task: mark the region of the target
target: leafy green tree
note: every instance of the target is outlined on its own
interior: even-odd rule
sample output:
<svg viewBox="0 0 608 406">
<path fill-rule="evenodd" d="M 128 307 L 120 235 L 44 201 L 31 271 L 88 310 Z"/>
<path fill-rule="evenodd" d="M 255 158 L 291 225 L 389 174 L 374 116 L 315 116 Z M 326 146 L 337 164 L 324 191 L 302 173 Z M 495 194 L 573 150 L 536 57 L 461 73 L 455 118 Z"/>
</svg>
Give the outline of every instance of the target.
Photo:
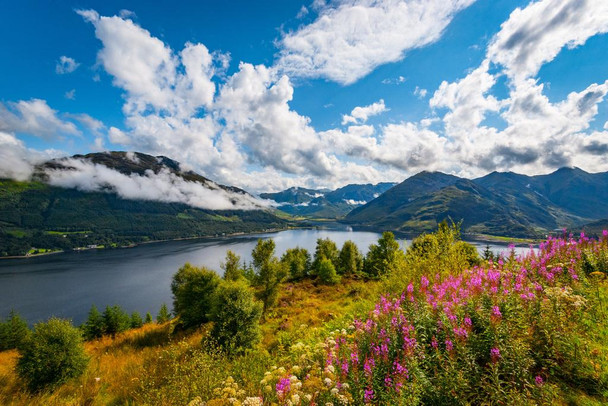
<svg viewBox="0 0 608 406">
<path fill-rule="evenodd" d="M 28 327 L 26 321 L 17 313 L 13 310 L 10 310 L 9 316 L 5 322 L 0 322 L 0 351 L 16 348 L 19 348 L 23 342 L 27 339 L 31 332 Z"/>
<path fill-rule="evenodd" d="M 327 259 L 331 261 L 335 269 L 338 264 L 339 251 L 336 245 L 332 240 L 328 238 L 324 239 L 319 238 L 317 241 L 312 268 L 313 272 L 318 275 L 319 271 L 320 264 L 323 259 Z"/>
<path fill-rule="evenodd" d="M 244 269 L 240 267 L 240 262 L 241 258 L 232 251 L 228 250 L 226 254 L 226 260 L 220 266 L 224 271 L 223 279 L 230 280 L 234 281 L 244 277 Z"/>
<path fill-rule="evenodd" d="M 61 384 L 72 378 L 80 376 L 85 370 L 88 363 L 88 358 L 85 353 L 81 332 L 68 321 L 55 318 L 51 318 L 48 322 L 35 324 L 33 335 L 23 343 L 17 365 L 17 372 L 21 379 L 24 380 L 30 390 L 37 391 L 47 388 L 51 388 Z"/>
<path fill-rule="evenodd" d="M 379 240 L 377 244 L 370 245 L 369 250 L 364 262 L 363 270 L 368 276 L 377 277 L 389 274 L 403 267 L 404 265 L 405 257 L 404 253 L 400 248 L 399 243 L 395 240 L 393 232 L 384 232 Z"/>
<path fill-rule="evenodd" d="M 233 352 L 245 348 L 250 348 L 259 341 L 261 335 L 260 332 L 259 323 L 262 313 L 262 304 L 256 301 L 252 292 L 245 281 L 242 280 L 238 281 L 226 281 L 219 286 L 216 292 L 212 315 L 214 323 L 211 335 L 217 342 L 222 347 L 229 352 Z"/>
<path fill-rule="evenodd" d="M 308 276 L 311 268 L 311 257 L 307 250 L 303 248 L 295 247 L 297 248 L 288 249 L 281 258 L 281 262 L 288 268 L 290 279 L 297 280 Z"/>
<path fill-rule="evenodd" d="M 338 259 L 338 265 L 337 270 L 339 274 L 350 275 L 356 275 L 360 273 L 362 269 L 363 265 L 363 257 L 355 243 L 353 241 L 347 240 L 343 245 L 340 251 Z"/>
<path fill-rule="evenodd" d="M 149 312 L 147 312 L 145 318 L 144 323 L 147 324 L 152 323 L 153 319 L 151 313 Z"/>
<path fill-rule="evenodd" d="M 138 328 L 143 326 L 143 321 L 141 315 L 139 314 L 140 313 L 135 311 L 131 314 L 130 323 L 130 327 L 133 328 Z"/>
<path fill-rule="evenodd" d="M 104 318 L 95 305 L 93 304 L 88 314 L 87 321 L 82 325 L 83 335 L 86 340 L 92 340 L 96 338 L 100 338 L 104 333 Z"/>
<path fill-rule="evenodd" d="M 157 323 L 161 324 L 166 322 L 170 320 L 170 312 L 168 311 L 167 304 L 163 303 L 160 308 L 159 312 L 156 317 L 156 319 Z"/>
<path fill-rule="evenodd" d="M 211 309 L 213 296 L 221 280 L 217 273 L 205 267 L 196 267 L 188 263 L 181 267 L 173 277 L 171 288 L 173 295 L 173 309 L 176 316 L 179 316 L 181 322 L 186 328 L 198 326 L 209 321 L 209 316 Z"/>
<path fill-rule="evenodd" d="M 130 327 L 130 318 L 128 314 L 118 305 L 112 306 L 106 306 L 102 316 L 103 320 L 104 333 L 111 335 L 114 337 L 119 333 L 128 330 Z"/>
<path fill-rule="evenodd" d="M 320 262 L 318 270 L 318 275 L 322 282 L 326 284 L 335 284 L 340 281 L 340 277 L 337 275 L 336 270 L 332 262 L 328 259 L 324 258 Z"/>
<path fill-rule="evenodd" d="M 264 306 L 263 309 L 265 313 L 276 304 L 278 296 L 280 282 L 286 277 L 286 268 L 274 255 L 275 245 L 274 240 L 270 239 L 265 240 L 259 239 L 255 247 L 252 252 L 253 264 L 256 277 L 255 278 L 256 284 L 261 288 L 258 293 L 259 300 L 262 300 Z"/>
</svg>

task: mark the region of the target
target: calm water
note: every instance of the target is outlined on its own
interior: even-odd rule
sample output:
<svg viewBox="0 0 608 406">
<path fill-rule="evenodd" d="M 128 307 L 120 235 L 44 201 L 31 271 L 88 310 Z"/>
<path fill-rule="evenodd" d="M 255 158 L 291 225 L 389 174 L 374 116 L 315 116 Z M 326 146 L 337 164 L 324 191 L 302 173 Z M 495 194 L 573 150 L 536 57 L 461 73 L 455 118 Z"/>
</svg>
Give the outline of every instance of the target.
<svg viewBox="0 0 608 406">
<path fill-rule="evenodd" d="M 318 238 L 332 238 L 339 247 L 347 240 L 353 240 L 365 254 L 370 244 L 376 242 L 380 235 L 372 232 L 352 231 L 345 228 L 340 230 L 330 229 L 300 230 L 290 230 L 274 233 L 224 238 L 166 242 L 149 244 L 127 249 L 75 252 L 17 260 L 0 260 L 0 317 L 5 317 L 13 308 L 30 323 L 46 319 L 52 315 L 72 319 L 76 325 L 85 320 L 91 304 L 95 303 L 100 310 L 107 305 L 118 304 L 129 312 L 138 311 L 143 315 L 148 311 L 155 315 L 163 302 L 171 305 L 170 281 L 173 274 L 186 262 L 198 265 L 204 265 L 220 272 L 220 262 L 224 259 L 226 251 L 230 249 L 248 261 L 258 238 L 274 238 L 279 256 L 289 248 L 300 246 L 313 253 Z M 506 250 L 506 246 L 491 245 L 494 251 Z M 400 239 L 400 243 L 404 249 L 409 241 Z M 483 250 L 483 244 L 474 243 Z"/>
</svg>

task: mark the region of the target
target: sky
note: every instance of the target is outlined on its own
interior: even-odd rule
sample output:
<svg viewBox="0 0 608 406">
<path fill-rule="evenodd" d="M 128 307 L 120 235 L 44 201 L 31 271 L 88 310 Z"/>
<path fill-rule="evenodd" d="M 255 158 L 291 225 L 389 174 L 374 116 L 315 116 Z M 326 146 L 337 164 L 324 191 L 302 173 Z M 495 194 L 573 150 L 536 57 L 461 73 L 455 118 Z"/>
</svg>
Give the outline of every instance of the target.
<svg viewBox="0 0 608 406">
<path fill-rule="evenodd" d="M 575 166 L 591 172 L 608 171 L 608 133 L 608 0 L 479 0 L 203 1 L 156 2 L 142 1 L 26 1 L 4 2 L 0 20 L 0 52 L 5 61 L 0 67 L 0 177 L 28 179 L 35 164 L 51 158 L 111 150 L 135 151 L 170 157 L 210 179 L 254 192 L 277 191 L 293 186 L 335 188 L 351 183 L 399 182 L 420 171 L 440 171 L 474 179 L 496 170 L 531 174 L 547 173 L 564 166 Z M 79 177 L 58 179 L 58 184 L 83 188 L 109 181 L 96 170 L 79 166 Z"/>
</svg>

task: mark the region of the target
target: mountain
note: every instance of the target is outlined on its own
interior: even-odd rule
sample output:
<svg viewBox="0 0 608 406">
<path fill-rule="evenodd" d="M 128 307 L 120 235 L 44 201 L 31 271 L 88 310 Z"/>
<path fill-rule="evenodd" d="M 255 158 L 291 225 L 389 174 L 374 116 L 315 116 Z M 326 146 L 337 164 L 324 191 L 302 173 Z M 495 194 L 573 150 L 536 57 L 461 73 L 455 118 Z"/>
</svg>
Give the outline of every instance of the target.
<svg viewBox="0 0 608 406">
<path fill-rule="evenodd" d="M 593 219 L 607 218 L 608 203 L 606 186 L 607 174 L 589 174 L 577 168 L 571 169 L 565 168 L 548 175 L 534 176 L 495 172 L 478 179 L 469 180 L 437 172 L 423 172 L 409 178 L 369 203 L 355 209 L 344 218 L 345 222 L 353 225 L 410 232 L 430 231 L 436 228 L 438 222 L 448 218 L 458 221 L 462 220 L 465 232 L 517 237 L 528 237 L 539 236 L 556 229 L 576 227 Z"/>
<path fill-rule="evenodd" d="M 369 184 L 350 184 L 332 191 L 325 189 L 309 189 L 297 187 L 290 188 L 281 192 L 273 193 L 265 193 L 259 194 L 261 198 L 272 200 L 279 204 L 278 209 L 292 215 L 312 218 L 335 219 L 343 217 L 353 209 L 374 199 L 395 185 L 396 184 L 386 182 L 375 185 Z"/>
<path fill-rule="evenodd" d="M 4 179 L 0 181 L 0 256 L 25 254 L 32 248 L 52 250 L 99 246 L 121 246 L 145 241 L 220 235 L 232 233 L 260 231 L 286 226 L 286 222 L 265 207 L 256 205 L 257 199 L 241 189 L 218 184 L 192 171 L 182 170 L 178 162 L 162 156 L 156 157 L 139 153 L 112 152 L 81 155 L 47 162 L 37 167 L 32 182 L 20 182 Z M 129 180 L 131 190 L 121 190 L 111 183 L 114 176 L 121 181 Z M 226 209 L 204 208 L 205 204 Z M 58 187 L 68 183 L 74 187 Z"/>
</svg>

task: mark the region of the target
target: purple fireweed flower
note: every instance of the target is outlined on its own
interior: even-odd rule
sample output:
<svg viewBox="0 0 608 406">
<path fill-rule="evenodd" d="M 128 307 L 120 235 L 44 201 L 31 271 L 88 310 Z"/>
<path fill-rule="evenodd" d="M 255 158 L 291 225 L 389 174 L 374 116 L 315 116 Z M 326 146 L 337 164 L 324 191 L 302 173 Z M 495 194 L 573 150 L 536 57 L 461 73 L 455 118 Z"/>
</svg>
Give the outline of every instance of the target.
<svg viewBox="0 0 608 406">
<path fill-rule="evenodd" d="M 541 386 L 545 383 L 544 382 L 543 378 L 539 375 L 538 374 L 535 378 L 535 382 L 537 386 Z"/>
<path fill-rule="evenodd" d="M 492 361 L 493 362 L 495 363 L 499 361 L 501 357 L 500 350 L 497 348 L 495 347 L 490 350 L 490 354 Z"/>
<path fill-rule="evenodd" d="M 366 403 L 371 403 L 371 402 L 374 398 L 374 391 L 370 388 L 371 389 L 366 389 L 364 393 L 364 399 Z"/>
<path fill-rule="evenodd" d="M 448 340 L 445 340 L 446 349 L 448 352 L 452 351 L 453 347 L 453 344 L 451 340 L 447 339 Z"/>
<path fill-rule="evenodd" d="M 498 317 L 498 318 L 502 317 L 499 306 L 493 306 L 492 311 L 492 316 Z"/>
<path fill-rule="evenodd" d="M 464 319 L 464 323 L 467 328 L 470 328 L 472 326 L 472 322 L 470 318 L 469 317 L 465 317 Z"/>
<path fill-rule="evenodd" d="M 289 392 L 290 390 L 290 386 L 291 380 L 287 377 L 283 378 L 282 378 L 277 382 L 276 387 L 276 391 L 280 396 Z"/>
<path fill-rule="evenodd" d="M 431 346 L 435 349 L 439 348 L 438 347 L 438 343 L 435 337 L 433 337 L 431 341 Z"/>
<path fill-rule="evenodd" d="M 371 376 L 372 374 L 372 367 L 376 366 L 375 365 L 375 363 L 374 359 L 367 358 L 364 363 L 364 370 L 366 375 Z"/>
<path fill-rule="evenodd" d="M 421 286 L 424 290 L 425 289 L 429 286 L 429 281 L 424 274 L 421 278 Z"/>
<path fill-rule="evenodd" d="M 608 238 L 608 230 L 603 230 L 602 234 L 604 238 L 604 239 Z"/>
<path fill-rule="evenodd" d="M 352 365 L 355 365 L 359 363 L 359 357 L 357 352 L 356 351 L 352 351 L 350 356 Z"/>
</svg>

